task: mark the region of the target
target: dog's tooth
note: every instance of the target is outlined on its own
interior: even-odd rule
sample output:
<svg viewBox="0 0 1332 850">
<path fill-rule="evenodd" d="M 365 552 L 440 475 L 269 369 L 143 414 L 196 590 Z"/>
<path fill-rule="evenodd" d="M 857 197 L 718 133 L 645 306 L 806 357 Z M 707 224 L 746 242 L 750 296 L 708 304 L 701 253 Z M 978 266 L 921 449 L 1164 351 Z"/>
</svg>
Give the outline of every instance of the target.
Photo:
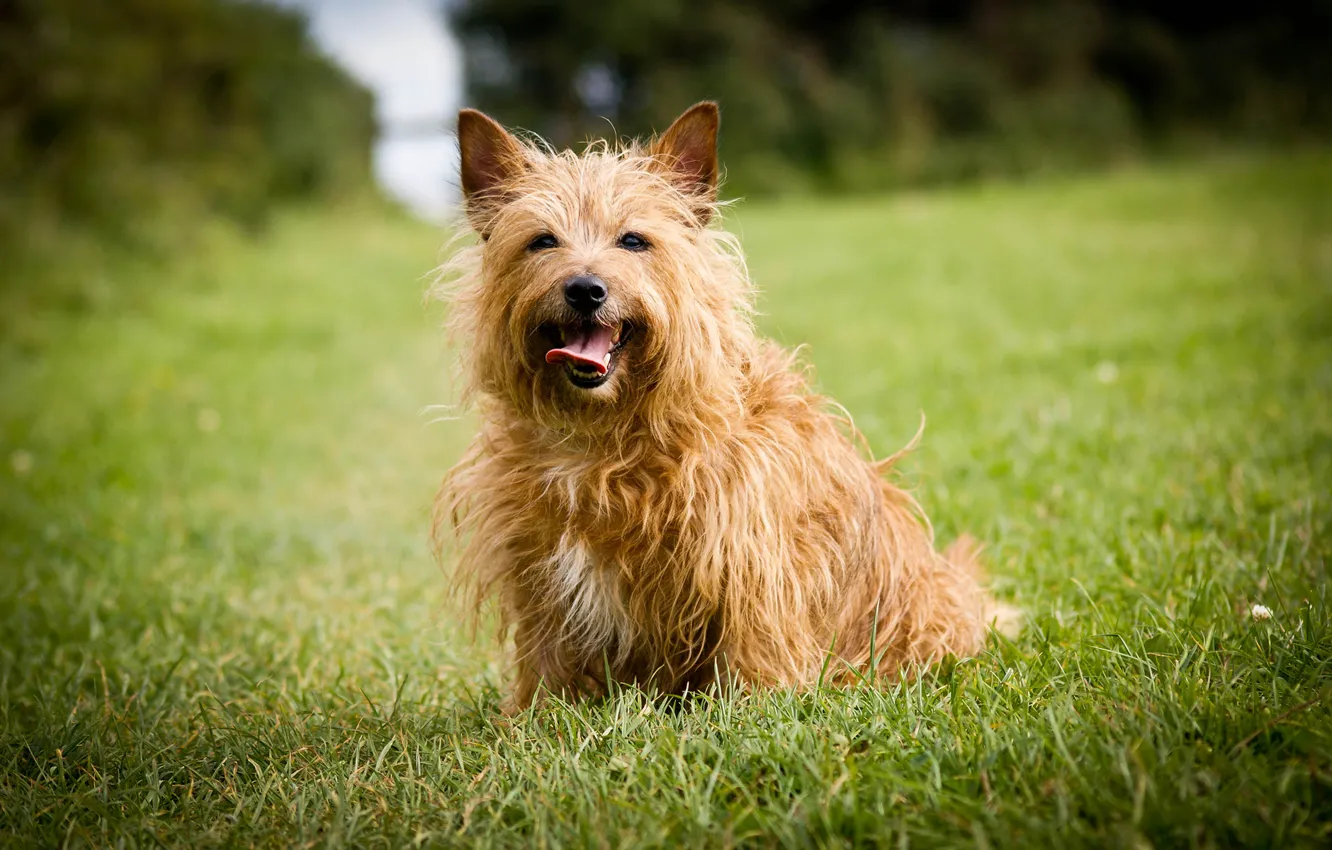
<svg viewBox="0 0 1332 850">
<path fill-rule="evenodd" d="M 615 331 L 611 339 L 612 344 L 617 344 L 620 340 L 623 328 L 622 324 L 617 326 Z"/>
</svg>

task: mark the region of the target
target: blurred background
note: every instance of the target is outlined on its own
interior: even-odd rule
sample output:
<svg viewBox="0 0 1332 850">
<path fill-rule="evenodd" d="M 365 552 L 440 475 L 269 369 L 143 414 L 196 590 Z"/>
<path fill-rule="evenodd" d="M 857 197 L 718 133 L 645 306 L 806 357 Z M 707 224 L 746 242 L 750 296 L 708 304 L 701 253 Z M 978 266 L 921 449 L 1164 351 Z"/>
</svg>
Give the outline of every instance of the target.
<svg viewBox="0 0 1332 850">
<path fill-rule="evenodd" d="M 642 134 L 658 128 L 691 102 L 714 97 L 724 105 L 723 153 L 731 195 L 858 192 L 1101 167 L 1132 160 L 1227 148 L 1299 145 L 1328 136 L 1332 120 L 1332 2 L 1303 0 L 1263 4 L 1162 3 L 1151 0 L 966 0 L 826 3 L 812 0 L 619 0 L 610 4 L 545 0 L 114 0 L 10 0 L 0 7 L 0 232 L 6 251 L 42 255 L 67 249 L 72 230 L 115 240 L 173 243 L 197 221 L 223 216 L 257 232 L 275 203 L 343 197 L 378 186 L 425 218 L 445 218 L 456 194 L 450 119 L 460 105 L 472 105 L 564 146 L 591 136 Z"/>
<path fill-rule="evenodd" d="M 0 833 L 19 846 L 507 845 L 817 843 L 1045 845 L 1329 846 L 1332 819 L 1332 637 L 1327 575 L 1332 542 L 1332 0 L 1236 4 L 1142 0 L 711 0 L 0 0 Z M 924 441 L 900 468 L 945 541 L 966 530 L 984 543 L 997 594 L 1032 613 L 1028 635 L 881 702 L 852 691 L 820 707 L 804 697 L 649 720 L 628 700 L 529 727 L 491 724 L 506 664 L 499 641 L 471 639 L 428 544 L 431 503 L 441 477 L 477 432 L 449 378 L 453 357 L 426 292 L 457 197 L 454 115 L 465 104 L 559 144 L 657 130 L 700 98 L 720 100 L 728 212 L 759 290 L 759 330 L 788 347 L 805 346 L 817 388 L 844 405 L 877 457 L 899 450 L 929 415 Z"/>
</svg>

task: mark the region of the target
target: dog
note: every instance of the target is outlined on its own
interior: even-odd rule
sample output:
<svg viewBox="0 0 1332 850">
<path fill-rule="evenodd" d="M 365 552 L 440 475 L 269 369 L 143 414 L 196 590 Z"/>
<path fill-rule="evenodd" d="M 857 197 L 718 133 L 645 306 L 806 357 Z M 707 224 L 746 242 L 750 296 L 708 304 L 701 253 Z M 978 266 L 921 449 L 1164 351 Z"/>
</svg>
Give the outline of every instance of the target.
<svg viewBox="0 0 1332 850">
<path fill-rule="evenodd" d="M 719 107 L 704 101 L 684 112 L 663 134 L 648 143 L 592 144 L 582 155 L 519 139 L 481 112 L 463 109 L 457 121 L 465 219 L 478 238 L 442 265 L 436 292 L 450 303 L 448 326 L 460 355 L 465 392 L 480 416 L 480 433 L 444 481 L 434 511 L 434 537 L 441 547 L 450 530 L 460 540 L 458 576 L 472 588 L 474 605 L 496 601 L 502 638 L 514 641 L 513 683 L 505 709 L 517 712 L 553 694 L 570 700 L 604 696 L 613 683 L 632 683 L 662 694 L 685 694 L 728 684 L 749 688 L 796 688 L 906 675 L 944 658 L 975 654 L 999 611 L 982 587 L 976 547 L 965 537 L 941 553 L 915 500 L 886 477 L 901 454 L 873 463 L 857 448 L 863 441 L 832 402 L 811 391 L 809 373 L 792 354 L 755 333 L 754 291 L 735 238 L 717 225 Z"/>
</svg>

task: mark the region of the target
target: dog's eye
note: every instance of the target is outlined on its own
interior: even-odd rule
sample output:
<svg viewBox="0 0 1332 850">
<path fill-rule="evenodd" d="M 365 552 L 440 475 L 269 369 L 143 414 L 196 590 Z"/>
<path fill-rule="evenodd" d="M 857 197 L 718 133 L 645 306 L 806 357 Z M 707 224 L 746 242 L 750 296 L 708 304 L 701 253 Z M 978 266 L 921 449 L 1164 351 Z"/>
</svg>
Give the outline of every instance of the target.
<svg viewBox="0 0 1332 850">
<path fill-rule="evenodd" d="M 543 233 L 532 240 L 527 246 L 527 250 L 533 252 L 540 251 L 552 248 L 558 247 L 558 241 L 551 233 Z"/>
<path fill-rule="evenodd" d="M 619 239 L 618 242 L 619 247 L 631 251 L 644 251 L 650 247 L 648 242 L 644 237 L 636 233 L 631 232 L 623 234 Z"/>
</svg>

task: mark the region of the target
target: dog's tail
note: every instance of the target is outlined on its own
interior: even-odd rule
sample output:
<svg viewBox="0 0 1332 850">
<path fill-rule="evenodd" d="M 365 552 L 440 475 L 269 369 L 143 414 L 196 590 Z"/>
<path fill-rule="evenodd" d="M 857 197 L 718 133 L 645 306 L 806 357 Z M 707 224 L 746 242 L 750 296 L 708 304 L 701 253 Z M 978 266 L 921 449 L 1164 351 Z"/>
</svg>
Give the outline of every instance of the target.
<svg viewBox="0 0 1332 850">
<path fill-rule="evenodd" d="M 982 547 L 976 539 L 967 534 L 962 534 L 943 551 L 942 555 L 953 566 L 966 572 L 984 587 L 987 577 L 987 573 L 980 556 Z M 1015 638 L 1020 631 L 1024 617 L 1022 610 L 1014 606 L 994 599 L 987 590 L 983 590 L 984 595 L 983 608 L 983 616 L 987 625 L 996 632 L 1010 639 Z"/>
</svg>

